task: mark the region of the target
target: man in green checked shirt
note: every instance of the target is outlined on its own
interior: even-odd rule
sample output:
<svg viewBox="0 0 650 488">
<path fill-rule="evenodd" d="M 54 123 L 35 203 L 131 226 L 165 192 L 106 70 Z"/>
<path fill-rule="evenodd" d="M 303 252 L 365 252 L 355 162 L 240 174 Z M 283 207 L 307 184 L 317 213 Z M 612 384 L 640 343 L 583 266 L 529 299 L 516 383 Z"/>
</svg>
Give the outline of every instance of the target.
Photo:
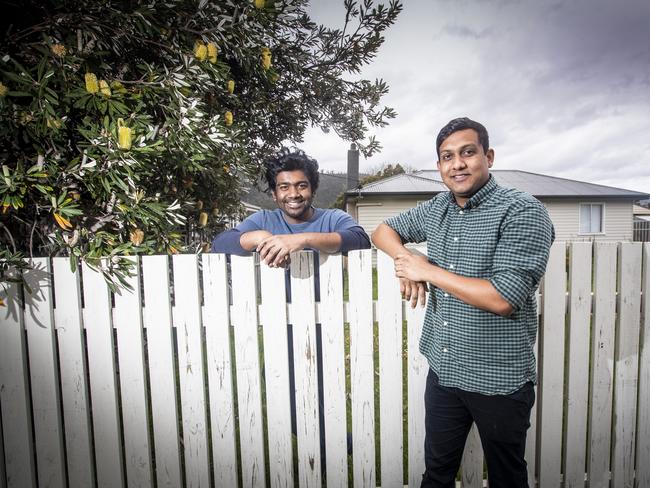
<svg viewBox="0 0 650 488">
<path fill-rule="evenodd" d="M 545 207 L 533 197 L 520 191 L 501 187 L 490 173 L 494 158 L 485 126 L 466 118 L 451 120 L 437 136 L 438 167 L 443 181 L 449 190 L 380 224 L 372 236 L 373 243 L 393 258 L 402 294 L 413 305 L 425 303 L 424 287 L 428 283 L 430 291 L 419 348 L 430 365 L 425 392 L 425 467 L 421 487 L 453 487 L 467 436 L 473 421 L 477 425 L 486 458 L 490 488 L 528 487 L 525 453 L 526 433 L 535 396 L 533 388 L 536 378 L 534 349 L 537 327 L 535 291 L 544 272 L 554 235 L 554 229 Z M 403 244 L 427 242 L 427 257 L 411 253 Z"/>
</svg>

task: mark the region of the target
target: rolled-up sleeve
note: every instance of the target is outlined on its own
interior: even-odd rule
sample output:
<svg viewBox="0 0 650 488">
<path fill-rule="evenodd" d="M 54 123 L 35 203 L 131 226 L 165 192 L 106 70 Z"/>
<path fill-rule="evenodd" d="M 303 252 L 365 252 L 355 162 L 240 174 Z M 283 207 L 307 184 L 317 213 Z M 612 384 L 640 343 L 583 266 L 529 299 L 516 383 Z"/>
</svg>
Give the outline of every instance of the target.
<svg viewBox="0 0 650 488">
<path fill-rule="evenodd" d="M 515 311 L 520 309 L 529 296 L 535 291 L 545 271 L 551 245 L 554 239 L 554 231 L 552 223 L 545 207 L 541 203 L 535 202 L 526 204 L 509 212 L 503 224 L 499 240 L 493 260 L 493 267 L 490 282 L 504 299 L 512 306 Z"/>
<path fill-rule="evenodd" d="M 432 204 L 433 200 L 429 200 L 399 214 L 385 220 L 384 223 L 390 227 L 398 233 L 403 243 L 420 243 L 426 241 L 426 220 L 429 209 Z"/>
</svg>

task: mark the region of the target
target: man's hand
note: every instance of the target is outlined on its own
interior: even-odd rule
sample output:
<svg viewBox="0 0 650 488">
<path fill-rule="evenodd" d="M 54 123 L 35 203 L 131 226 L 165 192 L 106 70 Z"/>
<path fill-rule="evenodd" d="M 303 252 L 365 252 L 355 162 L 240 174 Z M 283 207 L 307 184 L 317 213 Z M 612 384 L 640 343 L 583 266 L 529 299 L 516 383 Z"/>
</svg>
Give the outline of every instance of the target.
<svg viewBox="0 0 650 488">
<path fill-rule="evenodd" d="M 271 267 L 286 267 L 290 262 L 290 253 L 301 250 L 305 248 L 305 243 L 302 234 L 283 234 L 281 235 L 272 235 L 263 239 L 258 245 L 256 250 L 259 252 L 261 261 Z"/>
<path fill-rule="evenodd" d="M 394 261 L 396 276 L 402 278 L 417 282 L 428 282 L 429 280 L 428 272 L 431 265 L 426 256 L 417 254 L 408 253 L 400 253 L 395 256 Z"/>
<path fill-rule="evenodd" d="M 425 283 L 412 281 L 405 278 L 400 278 L 399 281 L 400 287 L 400 291 L 402 298 L 410 302 L 411 308 L 415 308 L 419 302 L 421 307 L 424 307 L 426 303 L 426 295 L 427 287 Z"/>
</svg>

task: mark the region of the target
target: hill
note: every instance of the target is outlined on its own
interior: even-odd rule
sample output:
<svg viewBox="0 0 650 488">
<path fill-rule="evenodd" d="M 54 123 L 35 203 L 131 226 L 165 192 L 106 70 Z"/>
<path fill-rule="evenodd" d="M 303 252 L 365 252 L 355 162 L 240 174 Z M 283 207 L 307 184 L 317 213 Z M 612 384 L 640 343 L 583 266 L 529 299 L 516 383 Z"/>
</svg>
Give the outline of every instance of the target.
<svg viewBox="0 0 650 488">
<path fill-rule="evenodd" d="M 330 208 L 336 200 L 339 194 L 345 190 L 346 186 L 346 173 L 324 173 L 320 172 L 319 187 L 314 200 L 314 206 L 322 208 Z M 242 200 L 260 207 L 270 209 L 276 208 L 271 196 L 261 190 L 253 188 L 241 198 Z M 261 188 L 265 188 L 265 184 L 260 184 Z"/>
</svg>

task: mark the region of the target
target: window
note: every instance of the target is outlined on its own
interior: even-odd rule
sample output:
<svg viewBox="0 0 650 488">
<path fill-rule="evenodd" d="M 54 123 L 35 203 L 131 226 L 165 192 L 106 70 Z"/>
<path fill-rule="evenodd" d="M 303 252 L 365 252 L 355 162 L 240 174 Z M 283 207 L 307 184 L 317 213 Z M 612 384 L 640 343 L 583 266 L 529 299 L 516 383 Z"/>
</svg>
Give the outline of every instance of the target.
<svg viewBox="0 0 650 488">
<path fill-rule="evenodd" d="M 580 234 L 603 234 L 603 224 L 604 204 L 600 203 L 592 203 L 588 204 L 580 204 Z"/>
</svg>

